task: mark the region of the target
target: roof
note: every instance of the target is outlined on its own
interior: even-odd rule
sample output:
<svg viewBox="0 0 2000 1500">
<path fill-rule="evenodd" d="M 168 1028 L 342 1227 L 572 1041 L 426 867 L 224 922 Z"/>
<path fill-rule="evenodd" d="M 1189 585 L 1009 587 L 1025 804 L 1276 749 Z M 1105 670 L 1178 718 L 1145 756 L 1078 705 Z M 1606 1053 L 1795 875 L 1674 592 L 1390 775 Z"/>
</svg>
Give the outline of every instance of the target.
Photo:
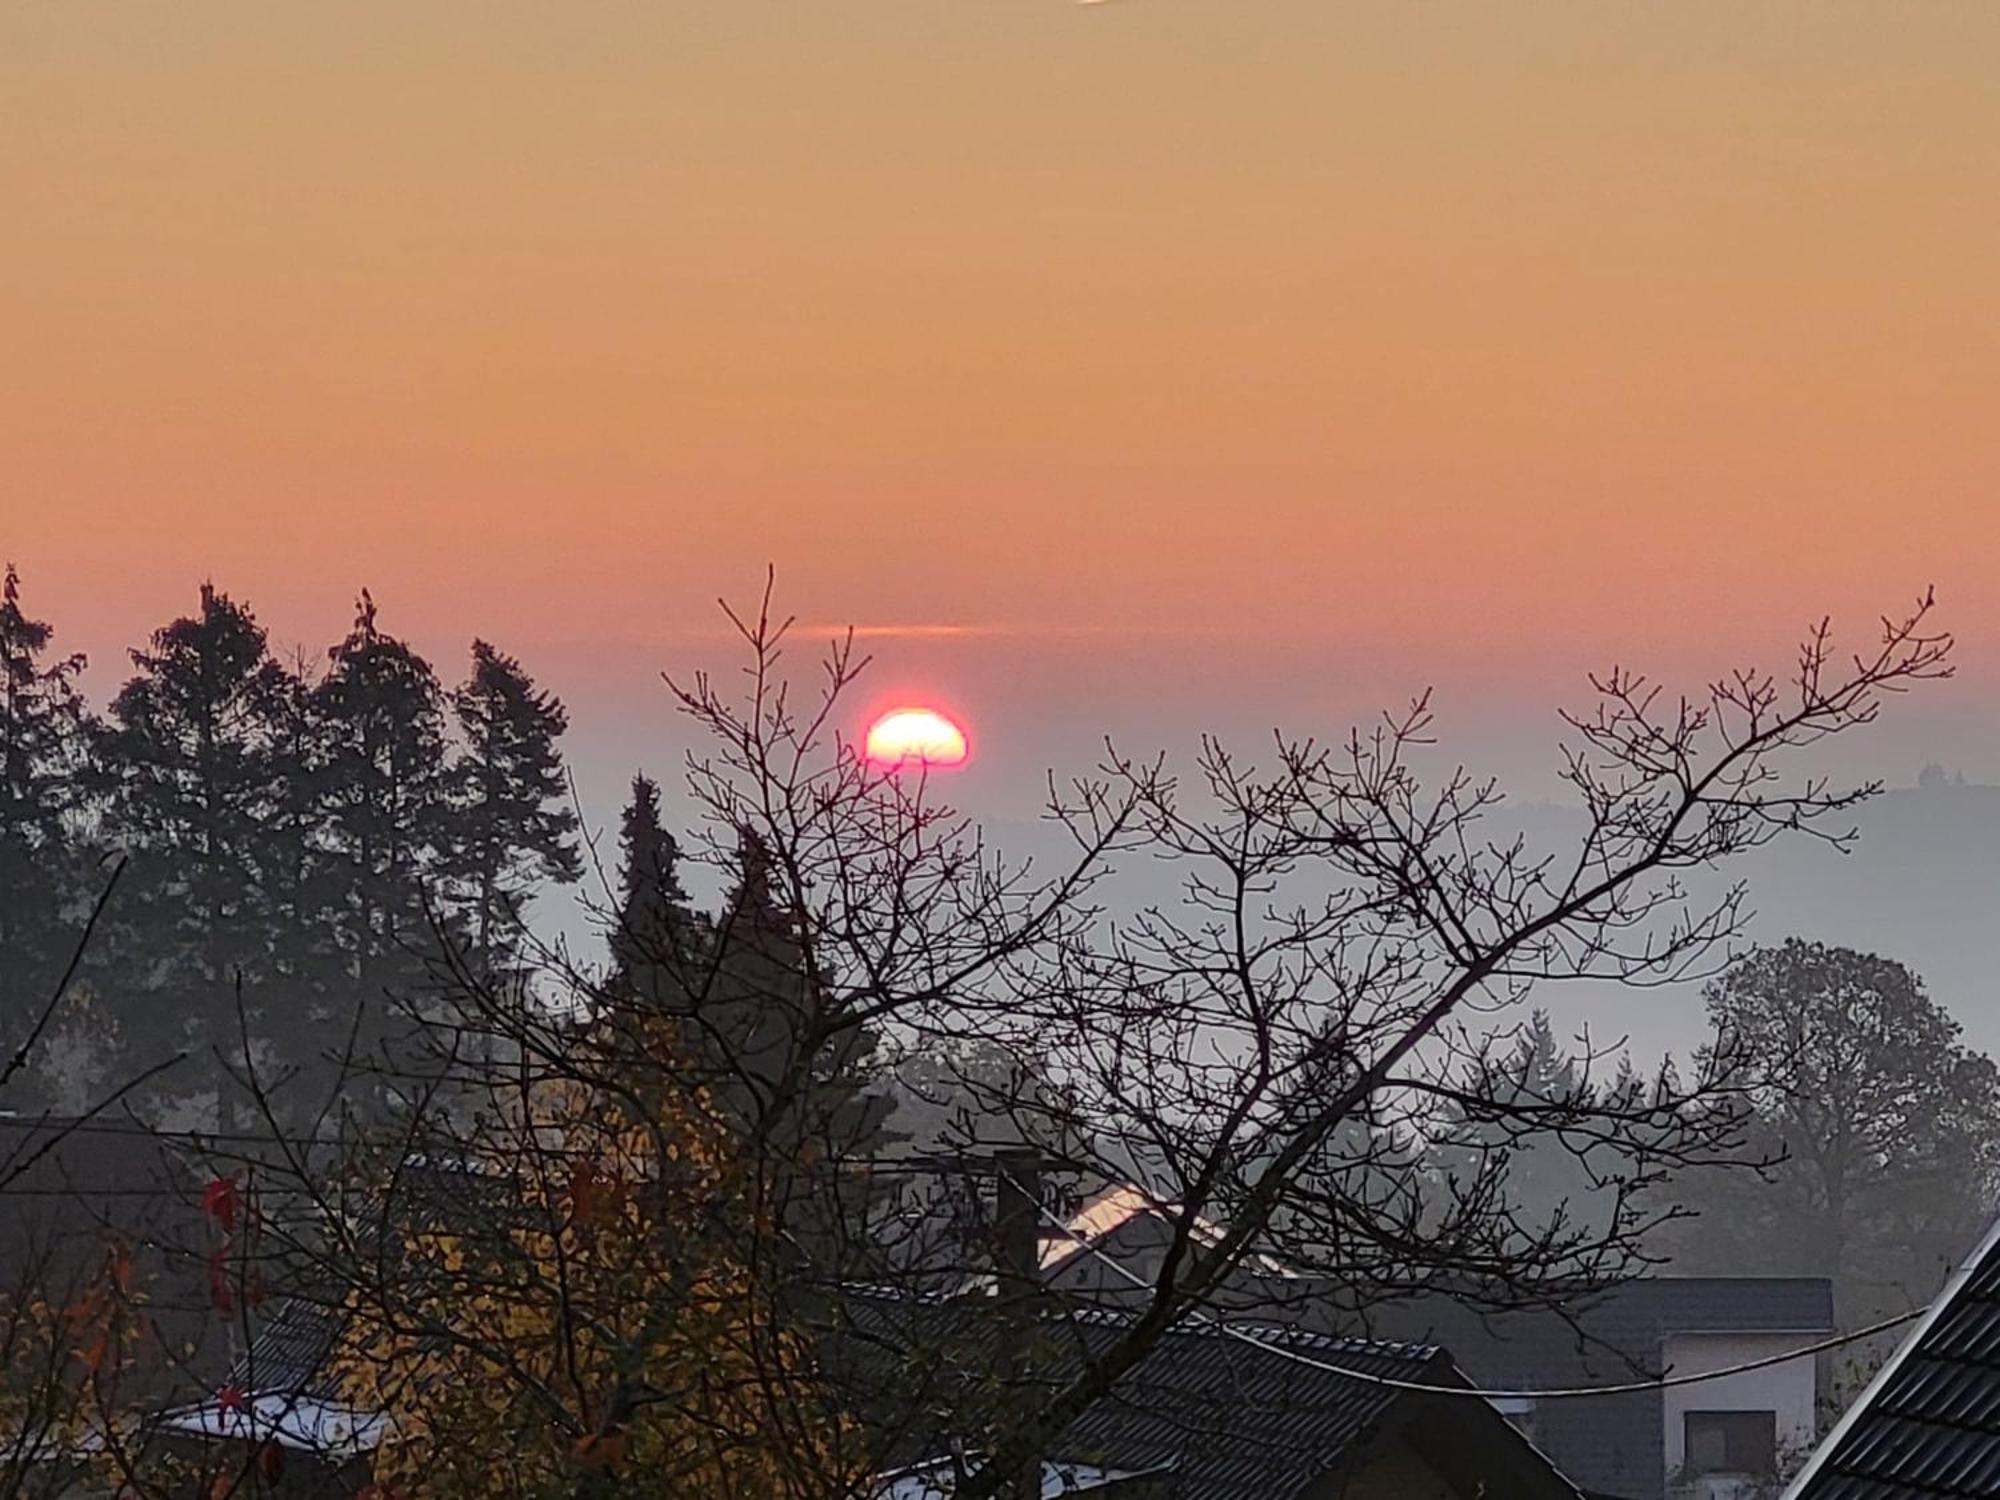
<svg viewBox="0 0 2000 1500">
<path fill-rule="evenodd" d="M 956 1476 L 961 1470 L 961 1459 L 949 1456 L 878 1476 L 869 1500 L 949 1500 L 956 1490 Z M 1156 1476 L 1128 1470 L 1106 1469 L 1091 1465 L 1045 1462 L 1041 1467 L 1039 1500 L 1058 1500 L 1062 1497 L 1085 1494 Z M 976 1471 L 980 1463 L 976 1457 L 963 1460 L 965 1469 Z"/>
<path fill-rule="evenodd" d="M 1440 1293 L 1366 1309 L 1366 1329 L 1373 1335 L 1434 1340 L 1451 1350 L 1461 1369 L 1488 1388 L 1545 1388 L 1618 1384 L 1658 1376 L 1676 1355 L 1665 1346 L 1670 1337 L 1715 1333 L 1788 1335 L 1805 1344 L 1833 1329 L 1832 1284 L 1824 1278 L 1664 1278 L 1645 1278 L 1587 1291 L 1554 1306 L 1493 1311 Z M 1661 1392 L 1642 1390 L 1541 1404 L 1536 1417 L 1537 1438 L 1554 1462 L 1581 1486 L 1612 1494 L 1658 1494 L 1666 1459 Z"/>
<path fill-rule="evenodd" d="M 117 1117 L 0 1116 L 0 1297 L 34 1297 L 60 1307 L 105 1284 L 113 1246 L 129 1258 L 129 1284 L 144 1299 L 145 1317 L 156 1337 L 147 1338 L 119 1379 L 122 1395 L 161 1399 L 221 1369 L 228 1361 L 228 1323 L 213 1311 L 207 1266 L 212 1226 L 199 1211 L 200 1184 L 187 1162 L 163 1140 Z"/>
<path fill-rule="evenodd" d="M 165 1411 L 155 1419 L 160 1427 L 188 1435 L 219 1440 L 277 1443 L 281 1447 L 313 1452 L 335 1459 L 353 1458 L 375 1449 L 389 1433 L 390 1423 L 384 1415 L 300 1395 L 259 1394 L 239 1401 L 219 1399 Z"/>
<path fill-rule="evenodd" d="M 1435 1346 L 1317 1335 L 1290 1328 L 1190 1324 L 1172 1330 L 1050 1447 L 1049 1475 L 1066 1475 L 1068 1485 L 1090 1470 L 1157 1477 L 1159 1494 L 1175 1500 L 1238 1500 L 1245 1494 L 1288 1500 L 1383 1439 L 1412 1428 L 1426 1433 L 1425 1455 L 1444 1469 L 1468 1465 L 1468 1494 L 1482 1477 L 1496 1480 L 1487 1490 L 1531 1500 L 1576 1500 L 1579 1493 L 1484 1399 L 1408 1393 L 1339 1371 L 1428 1385 L 1468 1386 L 1449 1356 Z M 887 1477 L 920 1473 L 971 1435 L 952 1428 L 998 1390 L 1053 1389 L 1110 1348 L 1129 1320 L 1111 1313 L 1074 1314 L 1037 1323 L 1033 1355 L 1013 1386 L 996 1387 L 1005 1327 L 992 1305 L 854 1293 L 833 1304 L 821 1342 L 823 1371 L 873 1436 L 872 1448 Z M 335 1408 L 323 1373 L 339 1316 L 326 1302 L 295 1297 L 276 1307 L 229 1379 L 250 1397 L 248 1420 L 307 1446 L 363 1445 L 376 1437 L 363 1414 Z M 184 1430 L 221 1433 L 216 1402 L 170 1414 Z M 338 1443 L 312 1424 L 324 1420 L 346 1424 Z"/>
<path fill-rule="evenodd" d="M 1486 1400 L 1405 1391 L 1366 1378 L 1470 1389 L 1449 1356 L 1436 1346 L 1344 1338 L 1282 1328 L 1196 1322 L 1173 1328 L 1052 1444 L 1046 1458 L 1059 1464 L 1092 1464 L 1161 1476 L 1158 1492 L 1178 1500 L 1236 1500 L 1248 1493 L 1277 1500 L 1299 1495 L 1406 1429 L 1423 1431 L 1425 1457 L 1443 1470 L 1462 1468 L 1468 1494 L 1484 1479 L 1488 1493 L 1573 1499 L 1579 1494 Z M 988 1307 L 958 1303 L 918 1306 L 892 1299 L 852 1298 L 842 1303 L 831 1355 L 840 1385 L 855 1393 L 863 1418 L 885 1436 L 884 1461 L 910 1463 L 933 1457 L 966 1435 L 947 1428 L 993 1389 L 1004 1325 Z M 1130 1321 L 1114 1313 L 1091 1311 L 1036 1323 L 1029 1363 L 1002 1390 L 1058 1388 L 1111 1348 Z"/>
<path fill-rule="evenodd" d="M 1985 1496 L 2000 1492 L 2000 1222 L 1995 1223 L 1866 1389 L 1820 1445 L 1785 1492 L 1784 1500 L 1919 1500 L 1923 1497 Z"/>
<path fill-rule="evenodd" d="M 1092 1302 L 1130 1303 L 1135 1288 L 1114 1270 L 1107 1275 L 1098 1269 L 1106 1258 L 1135 1272 L 1143 1284 L 1136 1289 L 1142 1297 L 1150 1294 L 1152 1277 L 1140 1273 L 1149 1258 L 1156 1259 L 1173 1239 L 1184 1206 L 1155 1197 L 1133 1183 L 1116 1183 L 1087 1197 L 1060 1226 L 1044 1225 L 1038 1234 L 1037 1257 L 1045 1286 L 1073 1293 L 1093 1292 Z M 1243 1258 L 1241 1269 L 1245 1276 L 1270 1281 L 1301 1281 L 1300 1273 L 1265 1252 L 1251 1252 Z M 1188 1235 L 1194 1244 L 1210 1249 L 1226 1238 L 1223 1227 L 1198 1213 L 1189 1220 Z M 994 1292 L 998 1282 L 991 1271 L 975 1271 L 964 1278 L 958 1289 L 962 1294 Z"/>
<path fill-rule="evenodd" d="M 306 1396 L 329 1401 L 337 1392 L 328 1368 L 341 1324 L 340 1314 L 325 1299 L 296 1295 L 285 1298 L 261 1321 L 249 1345 L 232 1366 L 222 1385 L 242 1391 L 291 1397 Z"/>
<path fill-rule="evenodd" d="M 1821 1336 L 1834 1328 L 1832 1282 L 1823 1277 L 1664 1277 L 1640 1279 L 1584 1290 L 1553 1305 L 1492 1309 L 1442 1293 L 1379 1304 L 1364 1312 L 1368 1332 L 1389 1337 L 1432 1339 L 1450 1348 L 1461 1364 L 1488 1386 L 1539 1386 L 1613 1382 L 1660 1372 L 1665 1338 L 1707 1333 L 1785 1333 Z"/>
<path fill-rule="evenodd" d="M 1152 1219 L 1169 1231 L 1186 1210 L 1177 1203 L 1157 1199 L 1130 1183 L 1115 1185 L 1089 1197 L 1061 1229 L 1042 1232 L 1037 1255 L 1044 1272 L 1053 1273 L 1065 1263 L 1098 1247 L 1135 1224 Z M 1220 1243 L 1226 1235 L 1221 1226 L 1198 1214 L 1193 1216 L 1188 1229 L 1194 1242 L 1206 1248 Z M 1257 1252 L 1245 1258 L 1246 1267 L 1268 1277 L 1292 1277 L 1298 1274 L 1272 1256 Z"/>
</svg>

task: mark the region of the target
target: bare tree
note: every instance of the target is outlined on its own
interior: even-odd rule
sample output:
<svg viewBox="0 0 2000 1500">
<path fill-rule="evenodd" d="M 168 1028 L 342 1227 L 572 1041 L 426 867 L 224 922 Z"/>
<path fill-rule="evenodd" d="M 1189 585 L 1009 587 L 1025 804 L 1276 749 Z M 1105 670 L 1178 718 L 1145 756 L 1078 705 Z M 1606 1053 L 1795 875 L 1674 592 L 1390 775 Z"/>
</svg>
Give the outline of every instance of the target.
<svg viewBox="0 0 2000 1500">
<path fill-rule="evenodd" d="M 1650 985 L 1706 971 L 1738 931 L 1742 891 L 1699 903 L 1681 880 L 1788 832 L 1845 842 L 1841 817 L 1872 788 L 1836 789 L 1808 770 L 1814 746 L 1872 721 L 1886 696 L 1949 673 L 1950 639 L 1932 629 L 1927 597 L 1860 656 L 1837 661 L 1825 626 L 1812 632 L 1788 678 L 1738 671 L 1687 699 L 1621 669 L 1593 680 L 1596 703 L 1569 718 L 1562 774 L 1590 817 L 1574 846 L 1546 851 L 1492 833 L 1501 790 L 1460 770 L 1426 781 L 1432 718 L 1426 700 L 1334 744 L 1278 738 L 1259 764 L 1205 741 L 1188 777 L 1112 751 L 1096 775 L 1051 790 L 1050 815 L 1071 846 L 1060 872 L 1007 861 L 939 798 L 935 777 L 868 765 L 838 731 L 861 660 L 837 641 L 809 695 L 787 685 L 768 594 L 758 615 L 738 621 L 751 660 L 741 694 L 700 676 L 672 690 L 708 747 L 686 769 L 702 820 L 688 844 L 736 892 L 720 912 L 645 931 L 608 890 L 621 966 L 651 965 L 645 984 L 583 971 L 552 953 L 537 984 L 504 988 L 469 963 L 448 977 L 453 1006 L 418 1016 L 427 1052 L 373 1062 L 401 1091 L 403 1115 L 330 1174 L 306 1152 L 291 1160 L 300 1266 L 350 1332 L 329 1357 L 344 1388 L 419 1415 L 412 1460 L 436 1478 L 497 1408 L 534 1433 L 516 1492 L 615 1493 L 627 1472 L 674 1473 L 683 1493 L 863 1493 L 884 1450 L 926 1443 L 966 1454 L 956 1493 L 968 1500 L 1012 1486 L 1178 1324 L 1240 1307 L 1245 1286 L 1335 1319 L 1383 1296 L 1438 1287 L 1489 1308 L 1542 1304 L 1643 1268 L 1660 1174 L 1732 1154 L 1744 1081 L 1726 1048 L 1659 1086 L 1540 1091 L 1505 1085 L 1481 1039 L 1541 985 L 1580 978 Z M 981 1105 L 1037 1152 L 974 1163 L 955 1151 L 902 1152 L 867 1098 L 886 1057 L 977 1043 L 1036 1068 L 983 1074 Z M 1602 1197 L 1589 1214 L 1523 1217 L 1492 1164 L 1442 1176 L 1413 1166 L 1449 1121 L 1569 1154 Z M 1112 1264 L 1040 1189 L 1120 1186 L 1150 1209 L 1151 1253 Z M 1098 1256 L 1106 1273 L 1072 1289 L 1034 1285 L 1038 1252 L 1021 1244 L 1024 1202 L 1043 1243 Z M 941 1289 L 959 1293 L 951 1318 L 999 1316 L 1000 1341 L 952 1365 L 935 1359 Z M 1117 904 L 1137 860 L 1166 862 L 1182 879 L 1176 902 Z M 978 1206 L 1013 1192 L 1014 1222 Z M 1098 1327 L 1083 1353 L 1060 1329 Z"/>
</svg>

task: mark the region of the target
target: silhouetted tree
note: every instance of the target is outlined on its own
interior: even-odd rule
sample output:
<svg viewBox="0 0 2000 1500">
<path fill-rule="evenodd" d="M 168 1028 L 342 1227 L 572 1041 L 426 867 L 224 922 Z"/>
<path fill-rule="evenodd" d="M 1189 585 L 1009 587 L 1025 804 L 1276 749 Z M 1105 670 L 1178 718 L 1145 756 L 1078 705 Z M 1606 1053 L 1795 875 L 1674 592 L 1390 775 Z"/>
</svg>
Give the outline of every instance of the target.
<svg viewBox="0 0 2000 1500">
<path fill-rule="evenodd" d="M 1588 1243 L 1602 1237 L 1618 1213 L 1632 1154 L 1621 1140 L 1585 1129 L 1566 1135 L 1564 1124 L 1596 1119 L 1611 1111 L 1644 1106 L 1646 1087 L 1623 1055 L 1609 1080 L 1598 1074 L 1606 1060 L 1583 1044 L 1574 1052 L 1559 1039 L 1546 1011 L 1538 1009 L 1517 1029 L 1488 1036 L 1472 1048 L 1462 1076 L 1446 1085 L 1443 1130 L 1429 1153 L 1431 1171 L 1443 1180 L 1444 1197 L 1457 1202 L 1473 1192 L 1492 1196 L 1497 1253 L 1579 1235 Z"/>
<path fill-rule="evenodd" d="M 565 802 L 568 792 L 558 742 L 567 727 L 567 714 L 558 700 L 536 687 L 517 661 L 482 640 L 474 642 L 471 679 L 451 696 L 452 709 L 462 736 L 461 752 L 452 770 L 455 830 L 446 867 L 467 908 L 475 953 L 489 965 L 517 939 L 522 901 L 539 883 L 572 884 L 581 877 L 582 863 L 576 840 L 577 818 Z"/>
<path fill-rule="evenodd" d="M 92 726 L 75 681 L 86 665 L 83 655 L 50 658 L 53 627 L 23 612 L 17 571 L 9 565 L 0 588 L 0 956 L 0 1044 L 10 1056 L 57 983 L 75 942 L 73 923 L 83 884 L 75 818 L 84 800 L 83 776 Z M 35 1069 L 21 1079 L 25 1085 L 38 1079 L 44 1058 L 37 1057 Z"/>
<path fill-rule="evenodd" d="M 1163 1235 L 1138 1274 L 1137 1312 L 1078 1340 L 1059 1300 L 997 1297 L 1014 1331 L 1077 1351 L 1057 1372 L 1001 1360 L 924 1358 L 930 1303 L 883 1301 L 855 1329 L 892 1366 L 884 1404 L 920 1419 L 924 1453 L 977 1453 L 953 1487 L 960 1500 L 1008 1492 L 1105 1398 L 1120 1399 L 1171 1328 L 1216 1307 L 1271 1257 L 1339 1296 L 1451 1284 L 1478 1308 L 1549 1306 L 1642 1265 L 1649 1216 L 1626 1190 L 1603 1219 L 1516 1243 L 1517 1219 L 1484 1183 L 1449 1203 L 1355 1193 L 1397 1163 L 1388 1153 L 1322 1170 L 1333 1147 L 1404 1149 L 1397 1111 L 1454 1107 L 1469 1122 L 1631 1162 L 1633 1181 L 1731 1146 L 1739 1121 L 1708 1108 L 1734 1081 L 1703 1063 L 1642 1103 L 1578 1091 L 1568 1101 L 1467 1060 L 1464 1027 L 1556 980 L 1659 982 L 1703 967 L 1740 926 L 1741 891 L 1703 903 L 1680 877 L 1843 814 L 1866 793 L 1831 791 L 1793 759 L 1872 719 L 1885 696 L 1948 672 L 1949 639 L 1929 628 L 1927 599 L 1851 660 L 1815 631 L 1787 674 L 1723 673 L 1700 700 L 1677 700 L 1622 670 L 1595 680 L 1596 704 L 1571 718 L 1561 769 L 1590 818 L 1574 843 L 1544 853 L 1490 836 L 1498 789 L 1461 772 L 1419 777 L 1431 726 L 1425 704 L 1339 739 L 1280 739 L 1259 771 L 1209 741 L 1186 777 L 1111 753 L 1100 775 L 1051 798 L 1075 860 L 1046 876 L 1000 860 L 917 772 L 888 773 L 854 756 L 839 735 L 857 662 L 837 644 L 816 695 L 786 692 L 769 599 L 743 632 L 753 657 L 741 700 L 701 677 L 678 698 L 710 747 L 688 770 L 706 853 L 734 876 L 685 1026 L 574 973 L 568 1004 L 523 1008 L 474 969 L 461 1011 L 503 1033 L 488 1109 L 415 1108 L 358 1161 L 355 1180 L 376 1182 L 374 1222 L 332 1211 L 312 1269 L 354 1315 L 408 1306 L 398 1266 L 379 1252 L 415 1148 L 427 1165 L 474 1163 L 458 1192 L 533 1228 L 515 1209 L 548 1207 L 536 1250 L 487 1282 L 531 1289 L 549 1314 L 527 1325 L 534 1358 L 477 1360 L 480 1392 L 386 1347 L 375 1386 L 422 1411 L 465 1394 L 495 1407 L 537 1400 L 555 1368 L 584 1494 L 652 1477 L 631 1459 L 656 1413 L 635 1398 L 651 1357 L 640 1339 L 724 1298 L 766 1331 L 839 1337 L 856 1301 L 812 1295 L 828 1278 L 874 1286 L 873 1199 L 814 1189 L 877 1174 L 867 1128 L 845 1129 L 877 1030 L 1031 1055 L 1090 1133 L 1103 1175 L 1124 1171 L 1143 1147 Z M 714 1337 L 673 1352 L 704 1379 L 756 1403 L 755 1432 L 778 1435 L 802 1472 L 817 1451 L 793 1386 L 782 1379 L 741 1383 Z M 672 1255 L 638 1261 L 617 1305 L 646 1310 L 633 1331 L 566 1290 L 564 1259 L 662 1228 Z M 455 1295 L 393 1325 L 430 1344 L 501 1351 L 523 1324 Z M 1126 856 L 1161 859 L 1181 874 L 1177 899 L 1100 904 L 1095 885 L 1130 868 Z M 604 1369 L 542 1358 L 577 1333 L 623 1342 Z M 649 1208 L 702 1181 L 690 1215 L 648 1222 Z M 643 1107 L 670 1097 L 701 1116 L 680 1140 L 673 1112 Z M 557 1135 L 533 1110 L 569 1109 L 584 1129 Z M 993 1161 L 994 1201 L 1028 1191 Z M 855 1493 L 818 1474 L 793 1493 Z M 700 1267 L 743 1270 L 718 1290 Z"/>
<path fill-rule="evenodd" d="M 642 773 L 633 778 L 630 797 L 622 816 L 618 908 L 610 937 L 613 972 L 611 987 L 620 994 L 659 1008 L 683 1009 L 699 977 L 710 935 L 692 911 L 679 876 L 680 844 L 662 822 L 658 784 Z"/>
<path fill-rule="evenodd" d="M 875 1030 L 841 1013 L 837 990 L 823 972 L 794 902 L 778 883 L 783 877 L 765 838 L 747 828 L 740 835 L 735 883 L 717 920 L 710 972 L 689 1002 L 693 1054 L 702 1061 L 713 1095 L 742 1131 L 804 1154 L 836 1159 L 863 1156 L 881 1136 L 890 1101 L 874 1091 L 871 1063 L 880 1041 Z"/>
<path fill-rule="evenodd" d="M 444 697 L 432 667 L 405 643 L 379 630 L 373 598 L 364 589 L 352 632 L 329 652 L 330 670 L 313 694 L 326 744 L 324 832 L 337 863 L 338 932 L 349 971 L 364 1001 L 374 1003 L 383 990 L 420 982 L 433 935 L 430 905 L 448 835 Z"/>
<path fill-rule="evenodd" d="M 198 612 L 155 631 L 148 647 L 130 653 L 136 671 L 110 705 L 113 726 L 100 744 L 100 768 L 109 783 L 105 819 L 112 842 L 134 853 L 132 917 L 109 996 L 137 1062 L 185 1046 L 191 1048 L 191 1086 L 200 1091 L 225 1089 L 217 1063 L 238 1052 L 237 991 L 255 1018 L 274 941 L 267 885 L 281 862 L 272 840 L 273 814 L 282 797 L 282 776 L 275 750 L 275 727 L 286 688 L 284 670 L 269 652 L 265 632 L 248 608 L 204 584 Z"/>
<path fill-rule="evenodd" d="M 1959 1024 L 1927 994 L 1919 977 L 1893 959 L 1794 938 L 1750 953 L 1707 987 L 1707 1006 L 1721 1044 L 1738 1048 L 1747 1065 L 1747 1159 L 1771 1163 L 1763 1172 L 1693 1173 L 1676 1186 L 1683 1200 L 1702 1212 L 1676 1261 L 1688 1270 L 1737 1271 L 1752 1269 L 1832 1276 L 1847 1319 L 1916 1304 L 1929 1295 L 1991 1217 L 2000 1177 L 2000 1073 L 1989 1058 L 1964 1046 Z"/>
<path fill-rule="evenodd" d="M 272 752 L 276 763 L 276 793 L 269 819 L 270 864 L 264 880 L 272 927 L 271 983 L 282 988 L 285 999 L 282 1025 L 266 1025 L 259 1043 L 301 1089 L 287 1092 L 298 1099 L 314 1098 L 337 1073 L 336 1060 L 357 1000 L 337 927 L 341 892 L 341 865 L 324 831 L 328 816 L 330 744 L 312 664 L 303 651 L 288 667 L 274 701 L 271 719 Z"/>
</svg>

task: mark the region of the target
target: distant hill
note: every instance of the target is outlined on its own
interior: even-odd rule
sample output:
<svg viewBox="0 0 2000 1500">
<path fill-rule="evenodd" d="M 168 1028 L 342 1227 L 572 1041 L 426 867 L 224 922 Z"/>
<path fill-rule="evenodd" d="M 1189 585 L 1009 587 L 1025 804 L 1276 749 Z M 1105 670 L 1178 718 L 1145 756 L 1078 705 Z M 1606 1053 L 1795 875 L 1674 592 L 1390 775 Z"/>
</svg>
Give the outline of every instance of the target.
<svg viewBox="0 0 2000 1500">
<path fill-rule="evenodd" d="M 1888 791 L 1858 809 L 1844 826 L 1858 826 L 1861 835 L 1851 854 L 1842 855 L 1818 840 L 1791 835 L 1746 858 L 1707 884 L 1712 892 L 1734 877 L 1748 880 L 1752 910 L 1748 940 L 1774 942 L 1793 935 L 1874 951 L 1904 962 L 1924 977 L 1932 994 L 1960 1020 L 1970 1043 L 2000 1057 L 2000 787 L 1933 780 L 1925 786 Z M 1535 996 L 1567 1034 L 1586 1022 L 1599 1043 L 1628 1037 L 1636 1058 L 1649 1065 L 1668 1049 L 1683 1054 L 1700 1039 L 1704 1028 L 1698 985 L 1645 990 L 1593 985 L 1547 986 Z M 1519 828 L 1534 846 L 1557 851 L 1573 845 L 1584 824 L 1576 808 L 1540 803 L 1512 805 L 1492 829 Z M 1118 906 L 1140 897 L 1167 903 L 1176 897 L 1178 877 L 1171 866 L 1142 861 L 1120 876 Z M 997 847 L 1059 861 L 1062 843 L 1046 825 L 1002 823 L 987 828 Z"/>
</svg>

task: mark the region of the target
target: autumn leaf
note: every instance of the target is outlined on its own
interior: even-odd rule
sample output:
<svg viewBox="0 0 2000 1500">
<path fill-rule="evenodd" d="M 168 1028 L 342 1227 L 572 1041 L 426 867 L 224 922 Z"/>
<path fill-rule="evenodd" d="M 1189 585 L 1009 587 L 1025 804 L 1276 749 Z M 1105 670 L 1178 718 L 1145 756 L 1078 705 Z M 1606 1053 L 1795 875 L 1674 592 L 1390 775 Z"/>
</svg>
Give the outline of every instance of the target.
<svg viewBox="0 0 2000 1500">
<path fill-rule="evenodd" d="M 221 1225 L 225 1233 L 233 1233 L 237 1222 L 240 1200 L 240 1191 L 234 1177 L 217 1177 L 204 1187 L 201 1201 L 202 1211 Z"/>
<path fill-rule="evenodd" d="M 607 1432 L 588 1434 L 578 1439 L 572 1451 L 572 1462 L 579 1468 L 587 1470 L 603 1470 L 614 1466 L 623 1460 L 627 1452 L 628 1438 L 624 1428 L 615 1428 Z"/>
<path fill-rule="evenodd" d="M 130 1293 L 133 1267 L 133 1261 L 129 1248 L 120 1242 L 112 1246 L 108 1253 L 108 1273 L 113 1286 L 121 1295 Z"/>
<path fill-rule="evenodd" d="M 212 1305 L 217 1312 L 226 1316 L 235 1312 L 235 1299 L 230 1286 L 227 1246 L 219 1246 L 209 1255 L 208 1272 Z"/>
<path fill-rule="evenodd" d="M 569 1194 L 573 1218 L 576 1223 L 586 1225 L 595 1222 L 601 1201 L 597 1172 L 590 1162 L 579 1162 L 573 1170 L 569 1185 Z"/>
<path fill-rule="evenodd" d="M 283 1448 L 274 1442 L 266 1442 L 259 1449 L 257 1455 L 257 1469 L 266 1482 L 275 1484 L 283 1474 L 285 1466 L 285 1454 Z"/>
</svg>

